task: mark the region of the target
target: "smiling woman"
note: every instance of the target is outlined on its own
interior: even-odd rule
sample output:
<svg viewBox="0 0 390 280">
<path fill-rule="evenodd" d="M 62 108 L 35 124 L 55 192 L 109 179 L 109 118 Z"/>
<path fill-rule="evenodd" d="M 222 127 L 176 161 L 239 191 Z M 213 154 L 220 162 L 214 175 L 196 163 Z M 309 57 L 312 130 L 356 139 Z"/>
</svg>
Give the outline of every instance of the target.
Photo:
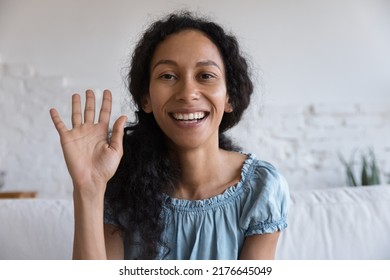
<svg viewBox="0 0 390 280">
<path fill-rule="evenodd" d="M 231 111 L 231 106 L 229 105 L 226 87 L 224 64 L 217 47 L 201 32 L 193 30 L 185 30 L 168 36 L 157 48 L 151 62 L 152 67 L 149 92 L 145 97 L 144 111 L 148 113 L 152 112 L 159 126 L 170 141 L 172 145 L 185 148 L 206 145 L 216 146 L 218 142 L 218 129 L 225 111 Z"/>
<path fill-rule="evenodd" d="M 273 259 L 280 231 L 287 227 L 288 189 L 286 181 L 271 164 L 258 159 L 253 154 L 241 152 L 223 132 L 237 124 L 249 103 L 253 88 L 246 61 L 241 54 L 235 37 L 228 34 L 216 23 L 184 12 L 170 15 L 152 24 L 145 32 L 135 49 L 128 78 L 130 92 L 137 107 L 137 122 L 122 130 L 127 118 L 122 116 L 115 122 L 110 142 L 107 134 L 112 102 L 110 91 L 105 91 L 98 122 L 94 124 L 95 112 L 95 98 L 92 91 L 87 91 L 83 118 L 79 94 L 72 96 L 72 130 L 67 129 L 55 109 L 51 109 L 51 117 L 60 135 L 66 163 L 74 185 L 75 229 L 73 258 L 97 259 Z"/>
</svg>

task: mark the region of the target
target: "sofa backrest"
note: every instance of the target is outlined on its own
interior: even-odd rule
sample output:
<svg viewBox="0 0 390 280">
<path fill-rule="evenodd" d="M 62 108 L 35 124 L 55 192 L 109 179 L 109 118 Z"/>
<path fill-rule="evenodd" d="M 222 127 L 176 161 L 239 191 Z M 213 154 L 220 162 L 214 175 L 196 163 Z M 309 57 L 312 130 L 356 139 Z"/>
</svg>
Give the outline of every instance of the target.
<svg viewBox="0 0 390 280">
<path fill-rule="evenodd" d="M 28 260 L 39 259 L 37 260 L 60 259 L 71 259 L 73 242 L 73 231 L 74 227 L 73 220 L 73 204 L 71 200 L 59 199 L 0 199 L 0 259 L 18 260 L 23 259 Z"/>
<path fill-rule="evenodd" d="M 282 232 L 277 248 L 276 259 L 283 259 L 390 259 L 390 186 L 372 186 L 370 187 L 349 187 L 291 192 L 291 202 L 287 229 Z M 73 204 L 71 200 L 59 199 L 0 199 L 0 259 L 16 260 L 21 259 L 31 260 L 36 259 L 70 259 L 72 254 L 73 234 Z"/>
<path fill-rule="evenodd" d="M 349 187 L 301 191 L 296 191 L 291 194 L 291 205 L 289 215 L 289 227 L 282 233 L 279 241 L 276 255 L 277 259 L 301 259 L 305 260 L 320 259 L 360 259 L 364 260 L 371 259 L 390 259 L 390 186 Z"/>
</svg>

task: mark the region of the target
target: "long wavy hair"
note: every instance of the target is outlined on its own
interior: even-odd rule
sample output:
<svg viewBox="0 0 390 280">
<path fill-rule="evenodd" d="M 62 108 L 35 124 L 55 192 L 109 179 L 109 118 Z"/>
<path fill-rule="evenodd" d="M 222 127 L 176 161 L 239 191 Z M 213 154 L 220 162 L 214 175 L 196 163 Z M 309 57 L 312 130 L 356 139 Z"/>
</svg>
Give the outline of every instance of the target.
<svg viewBox="0 0 390 280">
<path fill-rule="evenodd" d="M 230 103 L 233 109 L 232 113 L 224 113 L 219 129 L 219 147 L 226 150 L 235 150 L 240 149 L 223 133 L 238 123 L 249 104 L 251 95 L 253 91 L 253 84 L 250 78 L 249 68 L 247 62 L 240 51 L 238 43 L 234 36 L 226 33 L 221 26 L 207 19 L 195 16 L 189 12 L 185 11 L 171 14 L 153 23 L 144 33 L 136 46 L 132 56 L 128 78 L 128 88 L 135 105 L 137 118 L 136 122 L 126 128 L 123 142 L 124 154 L 115 175 L 108 183 L 105 199 L 112 209 L 119 230 L 123 231 L 129 246 L 139 246 L 139 255 L 135 258 L 142 259 L 156 259 L 159 246 L 168 247 L 161 238 L 165 225 L 164 213 L 162 209 L 164 200 L 164 193 L 171 194 L 180 177 L 180 168 L 169 156 L 163 133 L 157 124 L 152 113 L 148 114 L 142 110 L 143 101 L 149 90 L 151 60 L 158 45 L 170 35 L 187 29 L 197 30 L 206 35 L 217 47 L 224 62 L 227 91 Z"/>
</svg>

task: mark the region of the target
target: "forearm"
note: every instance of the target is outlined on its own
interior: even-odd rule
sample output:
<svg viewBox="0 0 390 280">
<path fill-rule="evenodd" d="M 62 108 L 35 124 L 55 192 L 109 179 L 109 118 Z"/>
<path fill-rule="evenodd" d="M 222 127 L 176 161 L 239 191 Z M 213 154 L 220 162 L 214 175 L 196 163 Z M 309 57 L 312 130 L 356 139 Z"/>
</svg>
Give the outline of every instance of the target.
<svg viewBox="0 0 390 280">
<path fill-rule="evenodd" d="M 107 259 L 106 249 L 105 249 L 104 226 L 103 222 L 104 200 L 104 193 L 86 194 L 78 190 L 76 186 L 73 194 L 74 200 L 74 216 L 75 222 L 73 252 L 73 259 Z M 96 189 L 105 189 L 99 187 Z"/>
<path fill-rule="evenodd" d="M 60 140 L 66 164 L 74 185 L 74 212 L 75 222 L 73 259 L 107 259 L 105 245 L 104 230 L 103 226 L 104 196 L 107 181 L 115 174 L 123 154 L 122 143 L 125 123 L 127 118 L 123 116 L 116 120 L 113 126 L 110 142 L 108 134 L 112 101 L 112 96 L 109 90 L 103 91 L 103 100 L 97 124 L 95 121 L 95 96 L 92 90 L 87 90 L 83 119 L 80 95 L 76 94 L 72 95 L 72 129 L 67 128 L 56 109 L 50 109 L 50 116 L 60 136 Z"/>
</svg>

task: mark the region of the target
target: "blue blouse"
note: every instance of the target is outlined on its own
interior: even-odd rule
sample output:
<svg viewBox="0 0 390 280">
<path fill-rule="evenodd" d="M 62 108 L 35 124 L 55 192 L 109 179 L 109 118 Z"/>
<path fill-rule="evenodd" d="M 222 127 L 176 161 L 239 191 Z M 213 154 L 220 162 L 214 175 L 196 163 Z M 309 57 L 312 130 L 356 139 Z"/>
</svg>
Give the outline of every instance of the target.
<svg viewBox="0 0 390 280">
<path fill-rule="evenodd" d="M 252 154 L 248 154 L 242 168 L 240 181 L 235 185 L 228 188 L 222 194 L 203 200 L 186 200 L 173 198 L 166 195 L 163 208 L 166 225 L 161 238 L 168 245 L 159 247 L 158 259 L 197 260 L 217 259 L 228 260 L 238 259 L 241 250 L 246 237 L 258 234 L 271 233 L 285 229 L 287 225 L 287 216 L 289 197 L 288 185 L 283 176 L 269 163 L 258 159 Z M 125 239 L 125 259 L 133 259 L 137 250 L 137 246 L 129 246 Z M 104 223 L 115 224 L 109 206 L 105 203 Z"/>
</svg>

